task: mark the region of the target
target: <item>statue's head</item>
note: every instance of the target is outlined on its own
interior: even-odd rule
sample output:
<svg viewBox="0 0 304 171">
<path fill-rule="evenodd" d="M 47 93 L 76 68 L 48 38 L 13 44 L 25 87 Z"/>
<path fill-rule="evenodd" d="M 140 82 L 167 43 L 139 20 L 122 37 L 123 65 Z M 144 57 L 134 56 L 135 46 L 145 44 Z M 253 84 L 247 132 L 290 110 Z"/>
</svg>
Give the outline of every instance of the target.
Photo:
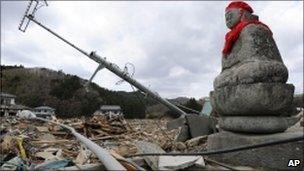
<svg viewBox="0 0 304 171">
<path fill-rule="evenodd" d="M 242 18 L 250 18 L 250 17 L 253 12 L 253 10 L 247 3 L 240 1 L 236 2 L 233 2 L 229 4 L 226 8 L 225 12 L 226 26 L 231 29 L 232 28 L 242 20 Z"/>
</svg>

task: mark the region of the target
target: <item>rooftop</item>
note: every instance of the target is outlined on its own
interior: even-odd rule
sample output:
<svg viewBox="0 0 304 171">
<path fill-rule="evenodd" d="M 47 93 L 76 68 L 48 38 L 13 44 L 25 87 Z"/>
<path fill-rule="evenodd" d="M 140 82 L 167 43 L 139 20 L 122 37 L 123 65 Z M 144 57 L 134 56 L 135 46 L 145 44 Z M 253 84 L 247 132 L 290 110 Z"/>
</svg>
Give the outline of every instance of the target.
<svg viewBox="0 0 304 171">
<path fill-rule="evenodd" d="M 16 104 L 8 106 L 6 105 L 1 104 L 0 107 L 2 109 L 7 109 L 18 110 L 22 110 L 26 109 L 31 110 L 31 108 L 23 105 L 20 105 Z"/>
<path fill-rule="evenodd" d="M 53 110 L 54 112 L 55 109 L 51 107 L 47 106 L 40 106 L 33 109 L 38 110 Z"/>
<path fill-rule="evenodd" d="M 0 97 L 14 98 L 17 96 L 7 93 L 1 92 L 0 92 Z"/>
<path fill-rule="evenodd" d="M 100 108 L 100 110 L 121 110 L 121 107 L 117 105 L 102 105 Z"/>
</svg>

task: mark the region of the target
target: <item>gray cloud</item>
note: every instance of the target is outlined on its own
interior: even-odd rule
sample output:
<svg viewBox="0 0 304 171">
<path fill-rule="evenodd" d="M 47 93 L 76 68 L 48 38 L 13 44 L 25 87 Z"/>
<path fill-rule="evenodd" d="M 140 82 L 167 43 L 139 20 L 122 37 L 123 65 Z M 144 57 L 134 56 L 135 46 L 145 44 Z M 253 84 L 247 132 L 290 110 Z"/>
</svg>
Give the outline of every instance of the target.
<svg viewBox="0 0 304 171">
<path fill-rule="evenodd" d="M 23 45 L 19 44 L 14 47 L 8 46 L 3 46 L 2 48 L 2 52 L 1 57 L 2 61 L 14 62 L 18 64 L 26 63 L 30 63 L 34 64 L 38 62 L 37 58 L 33 58 L 33 56 L 39 56 L 43 58 L 44 57 L 39 55 L 43 54 L 42 50 L 38 47 L 40 45 L 31 44 L 27 44 Z"/>
<path fill-rule="evenodd" d="M 21 20 L 24 14 L 29 1 L 1 1 L 1 21 L 2 27 L 10 28 L 14 28 L 14 29 L 18 27 Z M 35 17 L 40 20 L 44 20 L 48 22 L 50 24 L 57 26 L 60 22 L 60 15 L 55 11 L 44 10 L 43 8 L 47 8 L 45 7 L 41 7 L 41 8 L 37 10 Z M 52 3 L 53 2 L 49 3 L 52 4 Z"/>
<path fill-rule="evenodd" d="M 21 18 L 24 13 L 25 7 L 27 3 L 26 1 L 17 1 L 19 2 L 13 1 L 1 1 L 1 23 L 2 27 L 13 27 L 17 28 L 17 27 L 19 23 L 18 23 L 21 19 Z M 18 18 L 20 18 L 19 20 L 15 20 Z"/>
</svg>

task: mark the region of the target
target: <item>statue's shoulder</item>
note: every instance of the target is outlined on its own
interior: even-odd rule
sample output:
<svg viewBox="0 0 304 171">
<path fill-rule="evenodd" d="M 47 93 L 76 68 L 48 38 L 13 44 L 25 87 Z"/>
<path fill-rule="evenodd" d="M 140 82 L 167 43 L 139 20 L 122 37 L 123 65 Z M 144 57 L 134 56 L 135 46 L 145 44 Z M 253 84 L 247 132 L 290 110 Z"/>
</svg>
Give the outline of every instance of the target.
<svg viewBox="0 0 304 171">
<path fill-rule="evenodd" d="M 264 37 L 264 36 L 268 37 L 272 37 L 272 34 L 268 27 L 262 24 L 258 23 L 259 24 L 255 23 L 251 23 L 249 24 L 243 28 L 242 33 L 241 31 L 240 37 L 247 38 L 245 37 L 249 37 L 254 38 L 255 37 L 257 38 L 261 36 Z"/>
<path fill-rule="evenodd" d="M 268 27 L 262 24 L 251 23 L 244 27 L 238 39 L 234 44 L 231 53 L 227 57 L 222 59 L 222 65 L 223 69 L 227 68 L 231 68 L 233 66 L 237 64 L 246 62 L 251 61 L 257 61 L 255 60 L 264 61 L 274 60 L 282 63 L 282 59 L 271 32 Z"/>
<path fill-rule="evenodd" d="M 273 38 L 272 33 L 269 28 L 265 25 L 261 23 L 251 23 L 246 26 L 242 31 L 239 38 L 240 40 L 235 44 L 240 43 L 242 48 L 240 48 L 239 53 L 241 56 L 246 57 L 246 59 L 252 59 L 267 60 L 271 60 L 282 61 L 280 54 L 274 39 Z M 245 58 L 241 59 L 245 60 Z"/>
</svg>

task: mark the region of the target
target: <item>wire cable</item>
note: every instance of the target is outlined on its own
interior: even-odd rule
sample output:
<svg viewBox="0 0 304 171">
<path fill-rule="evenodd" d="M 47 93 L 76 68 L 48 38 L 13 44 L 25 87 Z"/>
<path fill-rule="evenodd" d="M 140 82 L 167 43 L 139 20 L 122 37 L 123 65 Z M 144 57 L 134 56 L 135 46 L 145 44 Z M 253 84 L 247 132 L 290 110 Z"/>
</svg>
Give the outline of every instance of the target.
<svg viewBox="0 0 304 171">
<path fill-rule="evenodd" d="M 185 156 L 204 155 L 219 154 L 233 152 L 239 151 L 252 149 L 257 148 L 274 145 L 286 143 L 299 141 L 303 141 L 304 137 L 303 135 L 295 137 L 281 140 L 267 142 L 263 143 L 255 144 L 251 145 L 247 145 L 233 148 L 226 148 L 219 150 L 215 150 L 207 151 L 196 153 L 152 153 L 136 154 L 127 156 L 127 157 L 146 156 Z"/>
</svg>

